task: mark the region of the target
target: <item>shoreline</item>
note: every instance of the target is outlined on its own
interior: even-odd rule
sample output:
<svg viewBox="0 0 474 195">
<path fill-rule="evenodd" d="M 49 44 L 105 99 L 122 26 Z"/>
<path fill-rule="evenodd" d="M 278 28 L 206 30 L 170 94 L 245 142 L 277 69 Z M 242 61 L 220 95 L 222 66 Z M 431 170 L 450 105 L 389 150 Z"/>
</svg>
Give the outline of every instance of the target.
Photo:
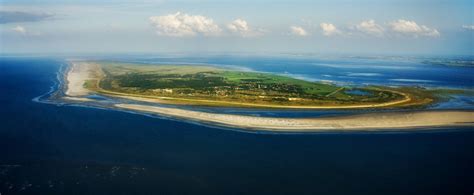
<svg viewBox="0 0 474 195">
<path fill-rule="evenodd" d="M 283 132 L 319 132 L 342 131 L 381 131 L 391 129 L 416 130 L 420 128 L 437 127 L 462 126 L 474 126 L 474 112 L 468 111 L 429 111 L 382 113 L 356 114 L 344 116 L 337 116 L 310 118 L 285 118 L 259 117 L 239 115 L 210 113 L 173 108 L 169 108 L 134 104 L 115 104 L 114 106 L 120 109 L 142 112 L 207 123 L 215 124 L 216 126 L 231 127 L 256 130 Z"/>
<path fill-rule="evenodd" d="M 474 126 L 474 111 L 417 111 L 405 112 L 357 114 L 343 116 L 308 118 L 282 118 L 260 117 L 230 114 L 225 114 L 211 113 L 175 108 L 171 108 L 139 104 L 139 102 L 151 102 L 155 103 L 160 100 L 151 100 L 147 98 L 117 95 L 109 95 L 136 101 L 138 103 L 116 103 L 106 106 L 112 109 L 116 109 L 155 114 L 167 117 L 198 122 L 220 127 L 231 127 L 254 130 L 256 132 L 260 131 L 289 132 L 329 132 L 360 131 L 381 132 L 389 130 L 402 129 L 397 131 L 420 131 L 425 128 L 456 126 Z M 96 100 L 85 97 L 93 92 L 84 87 L 86 80 L 97 79 L 93 75 L 97 65 L 88 64 L 87 62 L 71 62 L 70 68 L 63 78 L 67 80 L 61 83 L 65 85 L 64 90 L 64 97 L 60 98 L 64 101 L 69 101 L 83 103 L 101 103 Z M 84 64 L 85 67 L 76 68 Z"/>
</svg>

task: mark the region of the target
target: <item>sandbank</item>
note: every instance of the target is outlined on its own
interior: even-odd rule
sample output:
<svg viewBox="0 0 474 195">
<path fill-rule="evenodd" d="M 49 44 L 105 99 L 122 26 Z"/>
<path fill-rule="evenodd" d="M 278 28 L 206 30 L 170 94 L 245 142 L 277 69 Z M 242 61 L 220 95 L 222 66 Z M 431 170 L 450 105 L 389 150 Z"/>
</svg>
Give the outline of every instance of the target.
<svg viewBox="0 0 474 195">
<path fill-rule="evenodd" d="M 184 119 L 213 123 L 222 126 L 226 126 L 250 129 L 255 129 L 277 131 L 301 132 L 316 131 L 325 131 L 336 130 L 340 131 L 361 130 L 369 131 L 393 129 L 413 129 L 425 127 L 460 126 L 470 126 L 474 125 L 474 112 L 468 111 L 430 111 L 408 112 L 379 113 L 334 117 L 306 118 L 278 118 L 223 114 L 211 113 L 174 108 L 170 108 L 135 104 L 116 104 L 115 107 L 129 110 L 145 112 Z"/>
</svg>

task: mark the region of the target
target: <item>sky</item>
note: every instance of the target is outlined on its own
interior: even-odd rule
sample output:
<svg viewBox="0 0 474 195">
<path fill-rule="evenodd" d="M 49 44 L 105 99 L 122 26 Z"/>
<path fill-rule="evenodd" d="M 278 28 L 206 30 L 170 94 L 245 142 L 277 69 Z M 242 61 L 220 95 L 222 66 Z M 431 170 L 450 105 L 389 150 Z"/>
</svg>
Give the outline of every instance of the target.
<svg viewBox="0 0 474 195">
<path fill-rule="evenodd" d="M 316 0 L 182 0 L 174 1 L 156 0 L 0 0 L 0 54 L 19 53 L 110 53 L 207 52 L 230 53 L 236 52 L 249 53 L 301 53 L 419 55 L 474 55 L 474 0 L 362 0 L 357 1 L 343 0 L 320 1 Z"/>
</svg>

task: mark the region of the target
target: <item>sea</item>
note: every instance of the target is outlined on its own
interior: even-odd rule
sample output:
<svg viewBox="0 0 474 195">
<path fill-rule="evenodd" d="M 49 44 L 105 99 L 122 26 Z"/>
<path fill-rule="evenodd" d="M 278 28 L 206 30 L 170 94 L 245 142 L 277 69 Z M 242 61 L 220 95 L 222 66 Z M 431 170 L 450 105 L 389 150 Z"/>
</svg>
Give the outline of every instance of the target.
<svg viewBox="0 0 474 195">
<path fill-rule="evenodd" d="M 429 88 L 455 88 L 472 90 L 474 86 L 474 68 L 467 66 L 448 66 L 426 63 L 427 57 L 371 56 L 267 55 L 259 56 L 249 55 L 143 54 L 126 54 L 101 56 L 1 56 L 0 62 L 0 194 L 182 194 L 377 194 L 474 194 L 474 127 L 462 127 L 436 128 L 424 131 L 408 132 L 392 131 L 372 133 L 363 132 L 307 133 L 277 133 L 248 131 L 214 126 L 120 111 L 73 104 L 59 104 L 40 100 L 58 87 L 58 72 L 65 67 L 68 59 L 101 59 L 142 63 L 211 65 L 234 69 L 274 73 L 312 81 L 320 81 L 342 85 L 360 86 L 380 84 L 394 86 L 412 85 Z M 261 116 L 294 117 L 342 114 L 346 111 L 250 110 L 246 109 L 224 108 L 222 112 Z M 474 110 L 474 98 L 468 95 L 455 95 L 451 99 L 425 108 L 444 110 L 455 109 Z"/>
</svg>

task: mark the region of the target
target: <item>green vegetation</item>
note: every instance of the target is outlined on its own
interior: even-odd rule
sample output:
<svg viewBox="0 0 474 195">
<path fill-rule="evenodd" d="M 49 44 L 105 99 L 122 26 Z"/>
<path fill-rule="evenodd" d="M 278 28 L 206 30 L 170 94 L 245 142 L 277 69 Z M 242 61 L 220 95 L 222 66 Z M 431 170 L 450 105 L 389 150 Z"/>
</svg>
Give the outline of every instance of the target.
<svg viewBox="0 0 474 195">
<path fill-rule="evenodd" d="M 237 103 L 257 105 L 298 106 L 343 106 L 362 105 L 383 104 L 405 100 L 409 101 L 410 97 L 406 93 L 387 88 L 368 87 L 355 89 L 317 82 L 311 82 L 284 76 L 264 73 L 226 70 L 214 67 L 206 66 L 166 65 L 150 65 L 103 62 L 99 62 L 103 75 L 98 85 L 86 83 L 85 87 L 100 92 L 112 94 L 129 95 L 137 97 L 173 99 L 180 103 L 206 105 L 226 105 L 226 103 L 237 104 Z M 362 93 L 353 93 L 354 89 Z M 98 86 L 97 90 L 92 86 Z"/>
</svg>

